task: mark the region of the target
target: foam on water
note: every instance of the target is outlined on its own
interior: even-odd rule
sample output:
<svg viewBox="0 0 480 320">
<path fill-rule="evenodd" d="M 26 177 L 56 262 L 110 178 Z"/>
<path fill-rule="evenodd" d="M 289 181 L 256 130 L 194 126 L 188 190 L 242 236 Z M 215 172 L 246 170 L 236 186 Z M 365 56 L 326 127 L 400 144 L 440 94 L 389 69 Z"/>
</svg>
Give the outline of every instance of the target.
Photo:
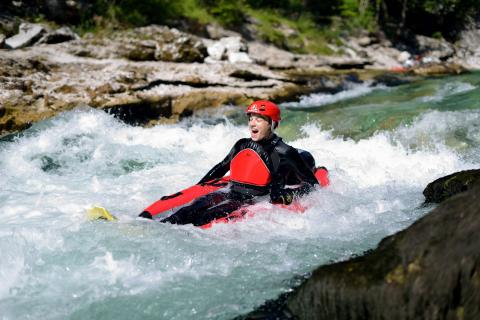
<svg viewBox="0 0 480 320">
<path fill-rule="evenodd" d="M 453 81 L 444 84 L 436 89 L 436 91 L 433 95 L 420 98 L 421 102 L 435 102 L 442 101 L 446 97 L 453 95 L 470 91 L 476 89 L 476 86 L 472 85 L 471 83 L 459 81 Z"/>
<path fill-rule="evenodd" d="M 302 200 L 308 211 L 299 214 L 264 203 L 259 205 L 257 216 L 240 223 L 216 226 L 208 230 L 187 226 L 170 225 L 135 218 L 145 207 L 160 197 L 177 191 L 199 180 L 210 168 L 224 157 L 237 139 L 246 136 L 247 128 L 226 123 L 207 125 L 200 122 L 191 124 L 162 125 L 147 129 L 130 127 L 99 111 L 85 109 L 64 114 L 54 119 L 36 125 L 23 135 L 11 141 L 0 142 L 0 246 L 3 258 L 0 264 L 0 308 L 4 319 L 34 318 L 51 319 L 117 318 L 124 319 L 227 319 L 244 312 L 290 288 L 293 279 L 328 261 L 344 259 L 373 247 L 382 238 L 409 225 L 429 209 L 420 207 L 423 200 L 421 192 L 427 183 L 449 173 L 478 166 L 478 157 L 463 157 L 465 149 L 479 153 L 478 111 L 441 113 L 432 111 L 417 119 L 412 125 L 389 132 L 380 132 L 359 142 L 334 136 L 316 124 L 304 125 L 302 137 L 290 142 L 293 146 L 311 151 L 318 164 L 330 169 L 331 187 L 313 192 Z M 116 223 L 86 222 L 85 209 L 95 204 L 105 205 L 121 219 Z M 463 128 L 470 144 L 463 149 L 449 143 L 443 132 L 455 132 Z M 424 144 L 422 136 L 434 126 L 438 137 Z M 466 129 L 464 121 L 472 121 Z"/>
<path fill-rule="evenodd" d="M 283 103 L 282 106 L 291 107 L 296 107 L 301 106 L 302 108 L 312 106 L 316 107 L 320 106 L 334 103 L 339 101 L 346 100 L 362 96 L 368 94 L 374 90 L 379 89 L 386 90 L 385 86 L 381 85 L 372 86 L 370 82 L 365 82 L 361 83 L 348 83 L 346 89 L 334 94 L 328 93 L 316 93 L 301 97 L 300 101 L 296 102 Z"/>
</svg>

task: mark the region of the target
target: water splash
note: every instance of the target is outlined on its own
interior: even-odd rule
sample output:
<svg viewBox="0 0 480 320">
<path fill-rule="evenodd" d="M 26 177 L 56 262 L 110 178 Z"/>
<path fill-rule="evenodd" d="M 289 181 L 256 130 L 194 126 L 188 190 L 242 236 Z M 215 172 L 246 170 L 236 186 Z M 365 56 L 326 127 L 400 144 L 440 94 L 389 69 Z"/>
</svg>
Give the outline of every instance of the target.
<svg viewBox="0 0 480 320">
<path fill-rule="evenodd" d="M 364 82 L 362 83 L 348 83 L 345 89 L 337 93 L 332 94 L 328 93 L 316 93 L 301 97 L 300 101 L 297 102 L 283 103 L 282 106 L 293 108 L 298 107 L 306 108 L 311 107 L 316 107 L 320 106 L 334 103 L 358 97 L 363 96 L 377 89 L 382 90 L 388 89 L 383 85 L 378 85 L 372 86 L 370 82 Z"/>
<path fill-rule="evenodd" d="M 293 214 L 288 210 L 272 207 L 241 223 L 215 226 L 209 230 L 186 226 L 170 225 L 136 219 L 137 214 L 162 195 L 173 193 L 197 181 L 216 163 L 222 159 L 236 140 L 247 135 L 247 126 L 234 125 L 226 119 L 208 124 L 202 120 L 145 128 L 128 127 L 101 111 L 83 109 L 63 114 L 54 119 L 37 124 L 14 140 L 0 142 L 0 248 L 5 259 L 0 263 L 0 308 L 4 319 L 28 318 L 59 319 L 111 318 L 134 319 L 229 319 L 290 288 L 294 277 L 301 275 L 324 263 L 341 260 L 375 246 L 380 239 L 409 225 L 429 209 L 420 207 L 423 200 L 421 193 L 426 184 L 436 178 L 456 171 L 478 167 L 480 135 L 478 110 L 448 111 L 428 111 L 408 124 L 389 130 L 378 131 L 362 139 L 354 140 L 323 129 L 321 121 L 306 125 L 289 142 L 294 146 L 311 151 L 318 164 L 329 167 L 332 183 L 329 188 L 313 192 L 301 201 L 309 209 L 303 214 Z M 87 222 L 84 210 L 94 204 L 104 205 L 120 217 L 118 223 Z"/>
<path fill-rule="evenodd" d="M 444 84 L 437 89 L 434 95 L 422 97 L 419 101 L 426 102 L 437 102 L 442 101 L 446 97 L 458 94 L 463 93 L 476 89 L 477 87 L 467 82 L 454 81 L 449 83 Z"/>
</svg>

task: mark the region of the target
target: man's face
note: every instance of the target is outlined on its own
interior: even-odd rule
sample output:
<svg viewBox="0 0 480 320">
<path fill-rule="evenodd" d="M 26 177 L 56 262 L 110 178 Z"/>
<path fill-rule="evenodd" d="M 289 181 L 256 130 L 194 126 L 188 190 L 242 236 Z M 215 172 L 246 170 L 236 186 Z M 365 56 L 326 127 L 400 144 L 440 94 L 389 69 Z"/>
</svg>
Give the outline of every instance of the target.
<svg viewBox="0 0 480 320">
<path fill-rule="evenodd" d="M 251 113 L 250 115 L 249 113 L 249 122 L 248 122 L 251 138 L 254 141 L 259 141 L 264 139 L 270 136 L 272 132 L 271 129 L 271 125 L 268 118 L 258 114 Z"/>
</svg>

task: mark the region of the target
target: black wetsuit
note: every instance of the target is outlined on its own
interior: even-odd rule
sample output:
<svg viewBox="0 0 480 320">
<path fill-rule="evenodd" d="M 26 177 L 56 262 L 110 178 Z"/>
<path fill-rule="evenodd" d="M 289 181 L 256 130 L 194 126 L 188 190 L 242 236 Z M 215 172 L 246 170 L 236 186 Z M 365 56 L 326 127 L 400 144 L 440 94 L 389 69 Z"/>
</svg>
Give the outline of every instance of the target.
<svg viewBox="0 0 480 320">
<path fill-rule="evenodd" d="M 318 182 L 307 159 L 304 160 L 296 149 L 284 143 L 280 137 L 273 135 L 271 138 L 256 142 L 248 138 L 240 139 L 234 146 L 226 157 L 209 171 L 199 182 L 200 185 L 214 179 L 223 177 L 230 169 L 230 164 L 233 158 L 241 151 L 248 148 L 254 150 L 268 167 L 271 175 L 271 181 L 268 186 L 261 187 L 240 183 L 233 181 L 226 187 L 197 199 L 191 204 L 180 209 L 172 215 L 160 221 L 178 224 L 187 224 L 191 223 L 197 226 L 206 224 L 215 219 L 224 217 L 245 205 L 253 204 L 255 197 L 270 194 L 271 203 L 279 203 L 290 204 L 294 197 L 308 193 Z M 294 189 L 285 189 L 286 184 L 292 183 L 301 185 Z M 314 159 L 308 154 L 312 160 Z"/>
</svg>

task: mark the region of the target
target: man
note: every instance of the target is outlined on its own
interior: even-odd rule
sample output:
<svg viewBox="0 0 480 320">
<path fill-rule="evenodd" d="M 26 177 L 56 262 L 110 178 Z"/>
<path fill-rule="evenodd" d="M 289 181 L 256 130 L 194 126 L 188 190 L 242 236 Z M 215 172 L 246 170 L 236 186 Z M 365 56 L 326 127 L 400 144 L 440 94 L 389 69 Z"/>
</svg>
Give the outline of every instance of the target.
<svg viewBox="0 0 480 320">
<path fill-rule="evenodd" d="M 197 226 L 206 224 L 215 219 L 224 217 L 243 206 L 253 204 L 258 196 L 270 195 L 271 203 L 290 204 L 295 198 L 311 191 L 318 182 L 311 167 L 309 168 L 296 149 L 286 144 L 273 132 L 278 126 L 281 119 L 280 109 L 272 102 L 263 100 L 253 102 L 245 111 L 249 117 L 248 124 L 251 138 L 244 138 L 237 141 L 227 156 L 210 170 L 199 182 L 199 185 L 223 176 L 230 170 L 230 182 L 228 186 L 199 198 L 189 205 L 182 208 L 172 215 L 161 221 L 176 224 L 187 224 L 191 223 Z M 292 180 L 301 185 L 295 189 L 285 188 L 286 183 Z"/>
</svg>

